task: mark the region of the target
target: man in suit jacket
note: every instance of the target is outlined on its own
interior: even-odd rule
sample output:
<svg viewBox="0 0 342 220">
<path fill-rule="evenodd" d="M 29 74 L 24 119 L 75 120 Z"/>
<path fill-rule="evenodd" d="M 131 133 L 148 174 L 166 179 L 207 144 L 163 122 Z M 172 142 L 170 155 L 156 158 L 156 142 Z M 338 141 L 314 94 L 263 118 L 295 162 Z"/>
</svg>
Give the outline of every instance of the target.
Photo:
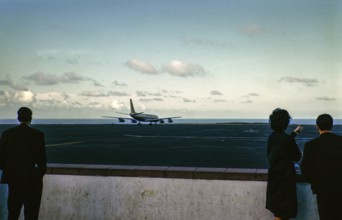
<svg viewBox="0 0 342 220">
<path fill-rule="evenodd" d="M 25 219 L 38 219 L 41 198 L 43 185 L 43 177 L 46 172 L 46 157 L 44 133 L 29 126 L 32 119 L 32 111 L 26 107 L 21 107 L 18 111 L 18 118 L 20 125 L 3 132 L 0 141 L 0 168 L 3 172 L 2 174 L 1 183 L 8 184 L 9 191 L 8 200 L 8 219 L 18 219 L 19 217 L 22 206 L 24 206 Z"/>
<path fill-rule="evenodd" d="M 310 183 L 313 193 L 317 195 L 317 202 L 319 215 L 321 220 L 330 219 L 342 219 L 342 212 L 341 208 L 342 200 L 342 137 L 331 132 L 333 125 L 333 118 L 327 114 L 322 114 L 317 118 L 316 123 L 320 136 L 312 140 L 305 144 L 303 159 L 301 164 L 302 174 L 306 180 Z"/>
</svg>

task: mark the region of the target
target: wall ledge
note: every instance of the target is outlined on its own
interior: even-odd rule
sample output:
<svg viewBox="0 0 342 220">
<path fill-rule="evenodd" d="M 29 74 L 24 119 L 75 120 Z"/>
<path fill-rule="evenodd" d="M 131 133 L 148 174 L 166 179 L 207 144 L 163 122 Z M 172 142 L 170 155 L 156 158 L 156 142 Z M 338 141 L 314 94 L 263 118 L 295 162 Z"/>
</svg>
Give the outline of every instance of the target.
<svg viewBox="0 0 342 220">
<path fill-rule="evenodd" d="M 267 169 L 219 168 L 195 167 L 158 166 L 145 166 L 123 165 L 105 165 L 83 164 L 61 164 L 49 163 L 47 166 L 47 174 L 56 175 L 70 175 L 93 176 L 105 176 L 138 177 L 168 178 L 196 179 L 217 180 L 263 181 L 267 181 Z M 304 182 L 301 175 L 297 175 L 297 182 Z"/>
</svg>

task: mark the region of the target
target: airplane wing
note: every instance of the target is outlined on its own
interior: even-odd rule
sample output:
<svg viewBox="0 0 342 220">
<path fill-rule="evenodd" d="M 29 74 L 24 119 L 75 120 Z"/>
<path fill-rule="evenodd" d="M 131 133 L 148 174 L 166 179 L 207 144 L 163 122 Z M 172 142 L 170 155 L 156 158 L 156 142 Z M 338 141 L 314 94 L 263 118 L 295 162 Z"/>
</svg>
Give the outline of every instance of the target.
<svg viewBox="0 0 342 220">
<path fill-rule="evenodd" d="M 114 118 L 118 119 L 118 121 L 122 123 L 126 121 L 124 120 L 130 120 L 132 124 L 133 123 L 137 123 L 137 120 L 136 120 L 132 118 L 119 117 L 107 116 L 101 116 L 104 118 Z"/>
</svg>

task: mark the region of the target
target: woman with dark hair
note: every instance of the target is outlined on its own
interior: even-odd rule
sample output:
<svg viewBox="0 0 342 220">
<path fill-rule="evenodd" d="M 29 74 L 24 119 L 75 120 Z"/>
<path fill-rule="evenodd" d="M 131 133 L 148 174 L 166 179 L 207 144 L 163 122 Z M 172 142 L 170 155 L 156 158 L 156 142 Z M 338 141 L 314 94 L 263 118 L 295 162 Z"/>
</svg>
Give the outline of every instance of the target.
<svg viewBox="0 0 342 220">
<path fill-rule="evenodd" d="M 295 141 L 294 137 L 302 131 L 303 127 L 299 125 L 297 127 L 290 135 L 285 132 L 289 124 L 291 117 L 287 111 L 283 109 L 277 108 L 272 113 L 269 118 L 270 125 L 273 132 L 269 135 L 267 147 L 267 155 L 269 163 L 267 187 L 266 200 L 266 208 L 274 214 L 275 220 L 284 220 L 296 217 L 297 213 L 296 179 L 296 172 L 294 162 L 301 160 L 301 153 Z"/>
</svg>

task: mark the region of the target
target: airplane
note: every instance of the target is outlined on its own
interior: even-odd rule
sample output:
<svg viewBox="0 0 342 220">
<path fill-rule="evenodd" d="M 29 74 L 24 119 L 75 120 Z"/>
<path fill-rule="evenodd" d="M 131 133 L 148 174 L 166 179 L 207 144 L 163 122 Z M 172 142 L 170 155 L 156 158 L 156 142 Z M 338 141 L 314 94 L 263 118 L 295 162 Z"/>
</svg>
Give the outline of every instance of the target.
<svg viewBox="0 0 342 220">
<path fill-rule="evenodd" d="M 156 125 L 158 122 L 162 124 L 165 123 L 165 119 L 168 123 L 172 123 L 174 118 L 181 118 L 181 116 L 176 116 L 160 118 L 156 115 L 152 114 L 144 114 L 144 112 L 140 112 L 138 113 L 135 111 L 132 99 L 130 99 L 130 114 L 117 112 L 117 113 L 131 116 L 131 118 L 117 117 L 107 116 L 103 116 L 101 117 L 108 118 L 117 118 L 120 123 L 126 122 L 124 121 L 126 120 L 130 120 L 132 124 L 133 123 L 137 123 L 138 121 L 138 125 L 141 125 L 141 122 L 149 122 L 151 126 L 153 122 Z"/>
</svg>

